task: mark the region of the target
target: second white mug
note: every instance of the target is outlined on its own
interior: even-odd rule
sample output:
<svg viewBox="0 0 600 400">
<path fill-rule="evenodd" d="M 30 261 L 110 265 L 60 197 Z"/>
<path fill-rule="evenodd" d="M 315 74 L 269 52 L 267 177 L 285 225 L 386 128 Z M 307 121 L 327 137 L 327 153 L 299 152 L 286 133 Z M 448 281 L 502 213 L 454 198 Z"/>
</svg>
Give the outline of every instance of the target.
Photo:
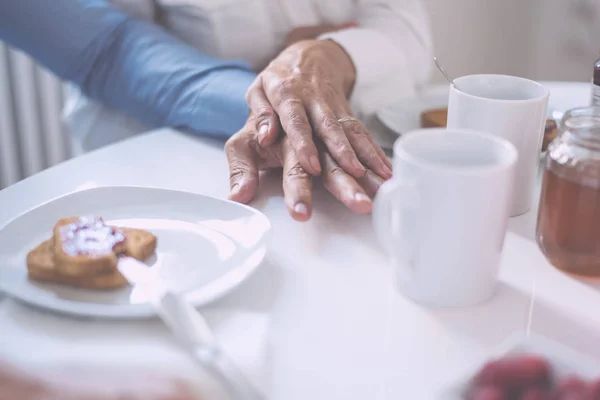
<svg viewBox="0 0 600 400">
<path fill-rule="evenodd" d="M 510 141 L 517 149 L 519 158 L 516 169 L 515 192 L 511 209 L 511 217 L 528 212 L 532 205 L 533 191 L 537 175 L 547 112 L 549 92 L 544 86 L 534 81 L 518 77 L 503 75 L 471 75 L 458 78 L 454 81 L 458 89 L 452 87 L 450 91 L 447 126 L 448 129 L 471 129 L 489 133 Z"/>
</svg>

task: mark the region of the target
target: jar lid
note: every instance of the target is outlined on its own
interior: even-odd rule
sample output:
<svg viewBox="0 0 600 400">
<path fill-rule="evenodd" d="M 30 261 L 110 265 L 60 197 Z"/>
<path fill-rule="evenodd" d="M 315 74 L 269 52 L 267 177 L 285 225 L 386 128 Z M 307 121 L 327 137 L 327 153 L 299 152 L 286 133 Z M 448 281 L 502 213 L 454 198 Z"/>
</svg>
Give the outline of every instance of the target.
<svg viewBox="0 0 600 400">
<path fill-rule="evenodd" d="M 574 115 L 569 118 L 565 120 L 565 126 L 569 128 L 578 129 L 587 129 L 596 128 L 596 129 L 600 128 L 600 116 L 586 115 Z"/>
</svg>

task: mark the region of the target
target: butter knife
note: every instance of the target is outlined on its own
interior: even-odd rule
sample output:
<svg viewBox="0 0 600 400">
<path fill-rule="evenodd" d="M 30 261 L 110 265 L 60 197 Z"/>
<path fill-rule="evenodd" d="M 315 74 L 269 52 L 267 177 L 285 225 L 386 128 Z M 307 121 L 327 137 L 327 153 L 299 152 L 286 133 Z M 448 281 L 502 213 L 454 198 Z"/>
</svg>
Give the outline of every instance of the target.
<svg viewBox="0 0 600 400">
<path fill-rule="evenodd" d="M 119 260 L 118 269 L 129 282 L 134 286 L 134 290 L 140 291 L 153 306 L 164 323 L 171 331 L 180 344 L 194 360 L 204 367 L 227 388 L 234 399 L 245 400 L 261 400 L 266 399 L 249 381 L 230 358 L 219 347 L 205 319 L 194 307 L 182 298 L 182 294 L 169 291 L 161 280 L 149 269 L 147 265 L 129 257 L 124 257 Z"/>
</svg>

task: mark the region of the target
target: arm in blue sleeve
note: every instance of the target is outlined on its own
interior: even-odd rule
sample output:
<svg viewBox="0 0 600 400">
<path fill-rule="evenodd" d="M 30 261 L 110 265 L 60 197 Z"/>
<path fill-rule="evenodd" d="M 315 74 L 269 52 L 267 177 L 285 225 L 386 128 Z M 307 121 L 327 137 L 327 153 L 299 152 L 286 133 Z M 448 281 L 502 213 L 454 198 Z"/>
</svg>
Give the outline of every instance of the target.
<svg viewBox="0 0 600 400">
<path fill-rule="evenodd" d="M 129 16 L 103 0 L 0 0 L 0 40 L 23 50 L 63 79 L 74 82 L 90 97 L 122 111 L 147 124 L 154 126 L 174 126 L 203 134 L 227 137 L 239 130 L 246 121 L 249 111 L 244 98 L 245 92 L 256 76 L 245 63 L 221 61 L 207 56 L 168 34 L 159 27 Z"/>
</svg>

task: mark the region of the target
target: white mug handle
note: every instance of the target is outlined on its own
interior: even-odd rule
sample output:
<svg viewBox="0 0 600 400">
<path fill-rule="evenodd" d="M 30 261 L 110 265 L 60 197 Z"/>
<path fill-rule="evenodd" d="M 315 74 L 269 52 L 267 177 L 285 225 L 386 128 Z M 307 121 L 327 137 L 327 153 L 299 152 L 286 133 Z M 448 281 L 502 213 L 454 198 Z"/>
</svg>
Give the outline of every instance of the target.
<svg viewBox="0 0 600 400">
<path fill-rule="evenodd" d="M 399 272 L 407 280 L 411 280 L 413 273 L 413 256 L 415 248 L 415 232 L 416 224 L 409 223 L 410 218 L 409 213 L 414 217 L 416 202 L 416 193 L 415 186 L 397 179 L 391 179 L 380 187 L 374 200 L 374 205 L 372 214 L 375 233 L 384 250 L 391 258 L 393 264 L 399 268 Z M 411 224 L 413 229 L 410 231 Z"/>
</svg>

